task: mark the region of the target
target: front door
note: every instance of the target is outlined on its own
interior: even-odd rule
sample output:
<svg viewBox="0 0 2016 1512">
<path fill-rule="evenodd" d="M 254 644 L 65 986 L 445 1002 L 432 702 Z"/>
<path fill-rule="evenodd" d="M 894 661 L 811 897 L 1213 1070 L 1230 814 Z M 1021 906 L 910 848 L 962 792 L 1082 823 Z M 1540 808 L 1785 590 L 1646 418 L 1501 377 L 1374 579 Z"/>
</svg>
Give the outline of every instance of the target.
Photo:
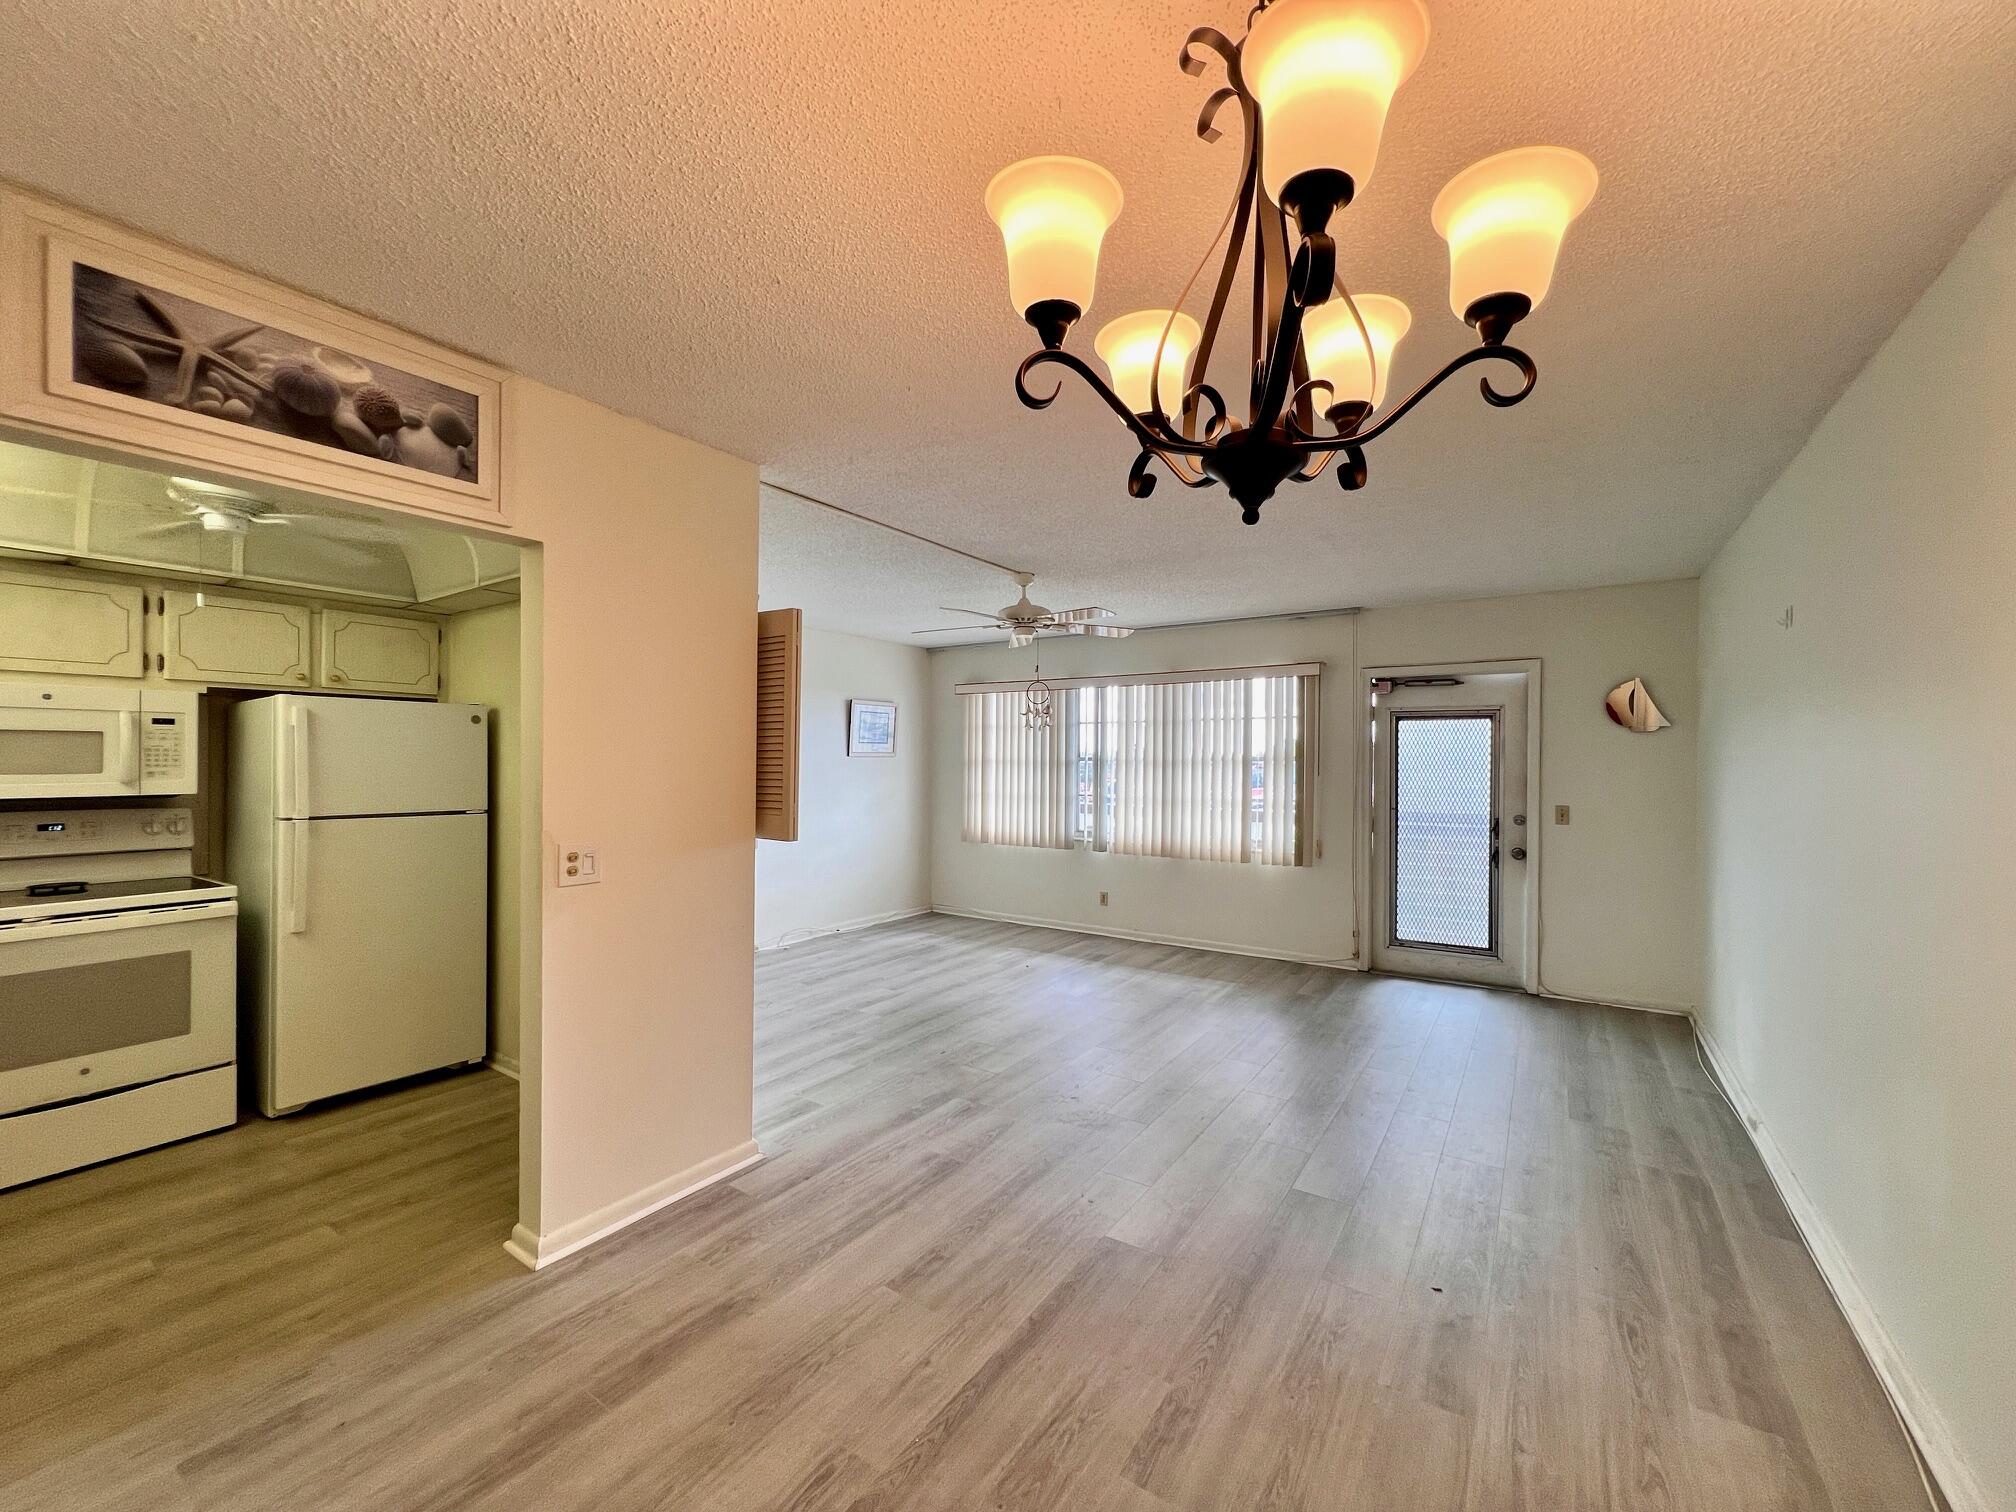
<svg viewBox="0 0 2016 1512">
<path fill-rule="evenodd" d="M 1532 884 L 1528 806 L 1528 674 L 1505 672 L 1398 675 L 1374 680 L 1373 820 L 1376 838 L 1371 962 L 1376 970 L 1513 987 L 1526 986 L 1528 917 Z"/>
</svg>

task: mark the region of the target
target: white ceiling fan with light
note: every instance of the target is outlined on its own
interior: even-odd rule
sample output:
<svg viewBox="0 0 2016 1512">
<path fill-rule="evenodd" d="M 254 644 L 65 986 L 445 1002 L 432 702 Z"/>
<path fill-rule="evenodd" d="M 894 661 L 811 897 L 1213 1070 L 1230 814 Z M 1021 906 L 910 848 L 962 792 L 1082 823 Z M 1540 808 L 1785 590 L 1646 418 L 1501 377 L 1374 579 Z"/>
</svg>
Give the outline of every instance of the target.
<svg viewBox="0 0 2016 1512">
<path fill-rule="evenodd" d="M 1028 594 L 1034 574 L 1018 572 L 1011 573 L 1021 589 L 1017 602 L 992 612 L 940 605 L 945 612 L 965 614 L 991 622 L 995 628 L 1007 632 L 1010 646 L 1027 647 L 1041 634 L 1061 634 L 1121 638 L 1131 635 L 1134 628 L 1102 623 L 1113 618 L 1112 610 L 1096 606 L 1054 611 L 1031 601 Z M 914 631 L 916 635 L 960 633 L 979 628 L 975 626 L 950 626 Z"/>
<path fill-rule="evenodd" d="M 362 540 L 377 541 L 396 539 L 393 531 L 370 522 L 339 516 L 284 511 L 243 489 L 174 476 L 165 485 L 166 497 L 183 519 L 196 521 L 205 531 L 244 535 L 254 526 L 311 526 L 316 532 Z M 179 521 L 157 528 L 174 529 Z"/>
<path fill-rule="evenodd" d="M 144 528 L 141 534 L 162 535 L 183 531 L 193 523 L 207 533 L 244 538 L 256 527 L 304 527 L 319 549 L 375 561 L 377 554 L 364 548 L 398 541 L 397 534 L 389 528 L 367 521 L 341 516 L 286 511 L 243 489 L 175 476 L 165 482 L 166 510 L 175 517 Z"/>
</svg>

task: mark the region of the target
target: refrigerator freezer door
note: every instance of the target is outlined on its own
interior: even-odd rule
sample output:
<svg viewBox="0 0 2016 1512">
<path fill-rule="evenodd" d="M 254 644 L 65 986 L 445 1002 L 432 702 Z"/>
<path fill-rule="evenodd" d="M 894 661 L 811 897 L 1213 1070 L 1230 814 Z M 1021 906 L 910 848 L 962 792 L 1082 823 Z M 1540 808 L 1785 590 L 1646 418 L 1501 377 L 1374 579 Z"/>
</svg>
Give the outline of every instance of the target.
<svg viewBox="0 0 2016 1512">
<path fill-rule="evenodd" d="M 428 1070 L 482 1058 L 486 1049 L 487 818 L 480 814 L 284 821 L 276 826 L 274 908 L 270 921 L 273 987 L 258 1029 L 261 1109 L 271 1115 L 323 1098 Z"/>
<path fill-rule="evenodd" d="M 485 810 L 487 806 L 488 711 L 481 705 L 424 703 L 392 700 L 282 696 L 271 700 L 276 714 L 277 812 L 284 819 L 386 814 L 419 814 Z"/>
</svg>

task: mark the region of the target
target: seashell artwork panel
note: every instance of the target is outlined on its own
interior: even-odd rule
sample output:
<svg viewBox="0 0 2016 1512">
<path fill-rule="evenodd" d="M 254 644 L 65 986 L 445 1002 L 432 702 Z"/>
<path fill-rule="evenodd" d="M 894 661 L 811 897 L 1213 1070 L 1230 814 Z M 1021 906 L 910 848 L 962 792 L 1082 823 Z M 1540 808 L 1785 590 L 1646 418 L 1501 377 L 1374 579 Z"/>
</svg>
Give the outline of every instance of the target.
<svg viewBox="0 0 2016 1512">
<path fill-rule="evenodd" d="M 375 457 L 420 472 L 478 483 L 480 410 L 475 394 L 353 354 L 82 262 L 71 264 L 72 380 L 77 384 L 348 452 Z"/>
</svg>

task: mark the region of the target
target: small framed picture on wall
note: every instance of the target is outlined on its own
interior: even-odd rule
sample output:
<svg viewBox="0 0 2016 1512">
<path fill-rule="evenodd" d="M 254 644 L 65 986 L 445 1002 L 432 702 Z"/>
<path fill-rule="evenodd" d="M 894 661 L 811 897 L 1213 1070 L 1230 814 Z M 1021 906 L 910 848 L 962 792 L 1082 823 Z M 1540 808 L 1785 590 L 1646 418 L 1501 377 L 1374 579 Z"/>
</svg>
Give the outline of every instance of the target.
<svg viewBox="0 0 2016 1512">
<path fill-rule="evenodd" d="M 849 699 L 849 707 L 847 752 L 849 756 L 893 756 L 895 752 L 897 706 L 894 702 L 858 699 Z"/>
</svg>

